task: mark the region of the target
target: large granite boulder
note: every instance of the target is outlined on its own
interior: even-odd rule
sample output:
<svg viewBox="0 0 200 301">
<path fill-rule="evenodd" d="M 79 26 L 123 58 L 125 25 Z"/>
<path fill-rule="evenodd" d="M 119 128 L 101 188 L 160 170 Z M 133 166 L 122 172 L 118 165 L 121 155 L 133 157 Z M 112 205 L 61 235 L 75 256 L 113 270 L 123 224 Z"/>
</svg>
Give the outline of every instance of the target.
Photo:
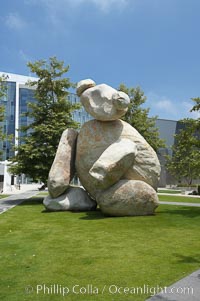
<svg viewBox="0 0 200 301">
<path fill-rule="evenodd" d="M 56 155 L 50 171 L 49 173 L 48 182 L 48 189 L 51 196 L 51 197 L 55 198 L 65 192 L 74 176 L 75 172 L 75 156 L 76 142 L 78 133 L 76 130 L 72 129 L 68 129 L 64 131 L 60 140 Z"/>
<path fill-rule="evenodd" d="M 116 183 L 119 179 L 138 180 L 146 182 L 155 189 L 157 188 L 158 181 L 160 173 L 160 164 L 154 150 L 139 133 L 139 132 L 130 125 L 122 120 L 118 120 L 103 122 L 96 120 L 91 120 L 83 125 L 80 131 L 77 142 L 76 167 L 81 183 L 93 198 L 96 198 L 97 194 L 103 190 Z M 101 177 L 98 179 L 100 172 L 93 167 L 98 166 L 105 154 L 107 155 L 106 162 L 103 167 L 104 178 L 109 178 L 109 183 L 102 186 L 102 182 Z M 127 155 L 128 160 L 121 160 L 122 164 L 117 161 L 118 166 L 117 170 L 113 171 L 116 165 L 108 164 L 113 162 L 114 158 L 124 148 L 125 154 L 127 150 L 128 157 Z M 112 146 L 112 151 L 108 152 L 108 148 Z M 130 150 L 131 144 L 132 142 L 132 155 Z M 121 144 L 119 148 L 119 141 L 121 141 Z M 127 140 L 131 142 L 126 144 Z M 120 156 L 123 157 L 123 151 Z"/>
<path fill-rule="evenodd" d="M 86 111 L 92 116 L 98 120 L 105 121 L 111 120 L 115 120 L 119 118 L 125 114 L 128 108 L 130 101 L 128 95 L 122 92 L 118 91 L 111 87 L 105 84 L 101 84 L 85 90 L 80 96 L 81 103 L 82 103 Z M 81 88 L 81 84 L 78 90 L 78 92 Z M 84 80 L 83 82 L 82 86 L 84 84 Z"/>
<path fill-rule="evenodd" d="M 121 180 L 97 196 L 97 201 L 101 210 L 105 215 L 114 216 L 131 216 L 146 215 L 150 215 L 154 214 L 154 212 L 158 205 L 158 199 L 157 195 L 155 191 L 151 186 L 146 183 L 142 181 L 132 180 Z"/>
<path fill-rule="evenodd" d="M 97 205 L 95 201 L 90 198 L 87 193 L 83 188 L 79 187 L 72 187 L 70 186 L 65 193 L 61 195 L 56 198 L 52 198 L 50 195 L 44 198 L 43 204 L 48 211 L 75 211 L 77 212 L 82 211 L 86 211 L 95 210 Z"/>
</svg>

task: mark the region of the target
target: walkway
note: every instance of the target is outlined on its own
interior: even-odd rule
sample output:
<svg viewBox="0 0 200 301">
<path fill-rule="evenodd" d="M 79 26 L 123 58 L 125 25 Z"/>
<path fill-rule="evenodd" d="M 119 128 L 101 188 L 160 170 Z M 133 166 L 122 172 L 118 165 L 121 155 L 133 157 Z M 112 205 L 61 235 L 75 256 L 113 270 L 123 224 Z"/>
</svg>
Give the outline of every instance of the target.
<svg viewBox="0 0 200 301">
<path fill-rule="evenodd" d="M 163 201 L 159 201 L 159 204 L 165 204 L 170 205 L 183 206 L 196 207 L 200 207 L 200 203 L 195 203 L 179 202 L 173 202 Z M 162 193 L 158 193 L 158 195 L 162 195 L 175 196 L 180 196 L 185 198 L 186 199 L 188 198 L 186 197 L 193 198 L 199 198 L 200 200 L 200 196 L 198 195 L 192 195 L 184 194 L 186 195 L 180 194 L 176 194 Z"/>
<path fill-rule="evenodd" d="M 200 299 L 200 270 L 198 270 L 193 273 L 177 282 L 166 288 L 163 293 L 160 293 L 146 300 L 147 301 L 199 301 Z"/>
<path fill-rule="evenodd" d="M 159 204 L 175 205 L 179 206 L 183 206 L 196 207 L 200 207 L 200 203 L 193 203 L 179 202 L 171 202 L 163 201 L 159 201 Z"/>
<path fill-rule="evenodd" d="M 173 196 L 171 197 L 175 196 L 179 196 L 187 198 L 187 197 L 192 198 L 200 198 L 200 195 L 194 195 L 186 194 L 178 193 L 174 194 L 174 193 L 157 192 L 158 195 L 164 195 Z"/>
<path fill-rule="evenodd" d="M 35 195 L 39 193 L 39 191 L 35 189 L 33 190 L 31 190 L 16 194 L 12 195 L 11 195 L 8 197 L 0 199 L 0 214 L 1 214 L 21 203 L 26 199 L 28 199 Z"/>
</svg>

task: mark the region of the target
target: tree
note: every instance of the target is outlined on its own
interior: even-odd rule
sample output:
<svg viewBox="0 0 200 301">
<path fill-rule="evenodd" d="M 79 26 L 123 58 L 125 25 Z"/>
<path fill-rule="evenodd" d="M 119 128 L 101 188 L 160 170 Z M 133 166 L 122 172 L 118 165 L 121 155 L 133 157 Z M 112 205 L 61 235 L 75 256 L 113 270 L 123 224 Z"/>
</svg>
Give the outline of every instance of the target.
<svg viewBox="0 0 200 301">
<path fill-rule="evenodd" d="M 164 140 L 160 139 L 159 137 L 159 133 L 158 128 L 156 128 L 155 124 L 157 117 L 151 117 L 151 119 L 148 115 L 150 110 L 149 108 L 145 109 L 140 106 L 145 103 L 146 99 L 145 95 L 144 97 L 144 92 L 139 88 L 141 87 L 132 88 L 134 87 L 129 88 L 124 85 L 125 84 L 120 84 L 119 90 L 124 92 L 129 95 L 130 99 L 130 104 L 127 112 L 123 119 L 125 121 L 130 124 L 140 132 L 140 133 L 147 141 L 153 148 L 156 152 L 160 148 L 165 146 Z"/>
<path fill-rule="evenodd" d="M 6 80 L 7 80 L 7 76 L 4 75 L 0 77 L 0 101 L 6 94 L 6 92 L 7 88 L 5 84 Z M 4 121 L 5 117 L 5 106 L 0 104 L 0 123 L 2 123 Z M 6 137 L 6 136 L 3 130 L 2 126 L 0 126 L 0 141 L 3 141 Z M 1 149 L 0 151 L 0 159 L 3 153 Z"/>
<path fill-rule="evenodd" d="M 175 136 L 175 142 L 172 148 L 173 154 L 172 152 L 172 157 L 167 156 L 167 162 L 166 166 L 169 172 L 179 181 L 186 181 L 188 185 L 191 185 L 193 180 L 200 178 L 200 149 L 197 144 L 196 141 L 200 139 L 200 138 L 196 130 L 196 120 L 190 118 L 181 120 L 183 124 L 183 128 Z"/>
<path fill-rule="evenodd" d="M 192 99 L 195 103 L 195 104 L 191 110 L 192 111 L 200 111 L 200 98 L 199 97 L 197 98 L 192 98 Z"/>
<path fill-rule="evenodd" d="M 17 153 L 15 157 L 12 158 L 12 164 L 9 171 L 17 175 L 23 173 L 30 176 L 35 181 L 39 180 L 46 184 L 47 182 L 48 174 L 52 164 L 62 132 L 67 128 L 78 128 L 79 124 L 72 119 L 72 112 L 80 107 L 71 103 L 67 100 L 68 90 L 72 85 L 68 78 L 65 78 L 63 75 L 68 72 L 69 66 L 65 67 L 63 61 L 58 61 L 55 57 L 51 57 L 48 61 L 44 60 L 40 60 L 33 63 L 29 62 L 28 66 L 33 74 L 34 72 L 38 78 L 36 81 L 28 82 L 28 86 L 35 89 L 35 102 L 28 103 L 28 110 L 24 115 L 32 119 L 32 123 L 26 126 L 21 127 L 20 130 L 24 136 L 20 138 L 19 144 L 16 148 Z"/>
<path fill-rule="evenodd" d="M 192 98 L 192 99 L 195 103 L 195 104 L 191 110 L 191 112 L 194 111 L 199 111 L 200 113 L 200 98 Z M 196 130 L 199 134 L 200 130 L 200 118 L 196 119 Z M 200 139 L 198 139 L 196 140 L 196 144 L 200 149 Z M 198 138 L 198 135 L 197 136 Z"/>
</svg>

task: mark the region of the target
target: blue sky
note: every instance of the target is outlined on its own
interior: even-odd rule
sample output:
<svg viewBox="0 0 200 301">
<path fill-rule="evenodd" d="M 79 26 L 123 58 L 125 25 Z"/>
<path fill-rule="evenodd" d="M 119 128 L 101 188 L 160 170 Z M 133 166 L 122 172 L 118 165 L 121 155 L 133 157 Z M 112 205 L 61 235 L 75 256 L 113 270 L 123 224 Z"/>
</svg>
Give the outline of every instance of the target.
<svg viewBox="0 0 200 301">
<path fill-rule="evenodd" d="M 147 97 L 146 106 L 150 108 L 150 115 L 173 120 L 189 117 L 196 118 L 198 114 L 189 112 L 193 104 L 191 98 L 200 96 L 200 28 L 199 24 L 200 0 L 14 0 L 1 1 L 0 19 L 1 23 L 0 32 L 0 71 L 29 75 L 29 71 L 26 65 L 27 61 L 34 61 L 40 59 L 47 59 L 51 56 L 56 56 L 60 60 L 64 60 L 65 64 L 71 66 L 68 76 L 74 82 L 90 77 L 98 83 L 106 83 L 117 88 L 121 82 L 129 86 L 140 86 Z"/>
</svg>

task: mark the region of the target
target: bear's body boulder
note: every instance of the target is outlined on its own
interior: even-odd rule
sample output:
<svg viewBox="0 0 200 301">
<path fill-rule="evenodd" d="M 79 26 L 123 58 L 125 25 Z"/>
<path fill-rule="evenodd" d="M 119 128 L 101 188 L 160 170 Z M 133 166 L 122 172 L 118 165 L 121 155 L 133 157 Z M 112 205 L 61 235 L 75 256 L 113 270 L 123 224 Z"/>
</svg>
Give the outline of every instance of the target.
<svg viewBox="0 0 200 301">
<path fill-rule="evenodd" d="M 136 180 L 140 180 L 146 182 L 155 189 L 157 189 L 159 175 L 160 173 L 160 164 L 154 150 L 139 133 L 139 132 L 127 123 L 121 120 L 118 120 L 103 122 L 96 120 L 91 120 L 83 125 L 80 131 L 77 142 L 76 167 L 81 183 L 89 193 L 95 198 L 96 196 L 102 189 L 100 184 L 89 172 L 94 164 L 106 150 L 111 145 L 124 138 L 134 142 L 137 146 L 137 154 L 134 160 L 122 177 L 123 179 Z M 114 152 L 118 152 L 117 146 Z M 112 152 L 110 155 L 110 161 L 112 158 Z"/>
</svg>

